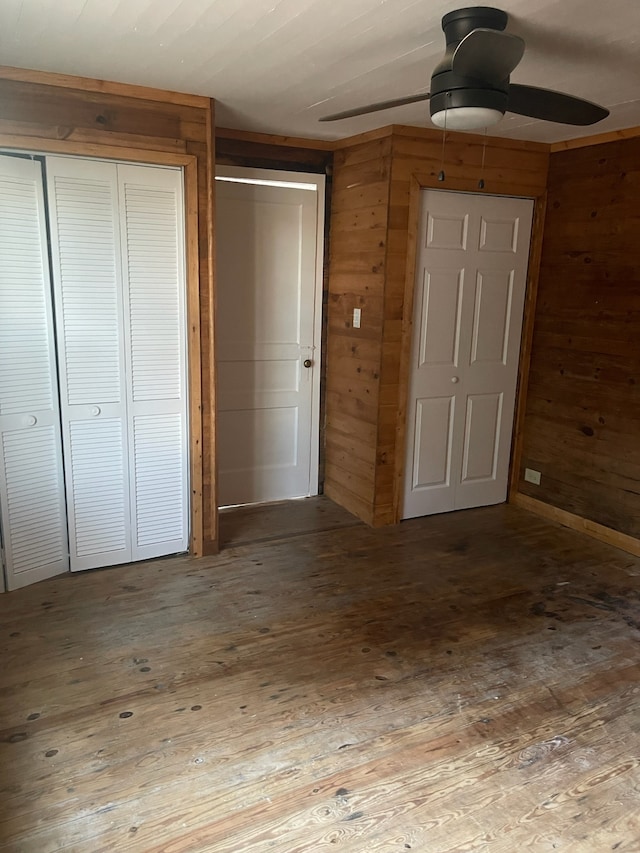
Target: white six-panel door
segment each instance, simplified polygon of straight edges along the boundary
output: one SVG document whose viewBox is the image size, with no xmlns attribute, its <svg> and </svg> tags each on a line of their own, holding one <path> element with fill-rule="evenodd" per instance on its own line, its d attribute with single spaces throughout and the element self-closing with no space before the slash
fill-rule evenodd
<svg viewBox="0 0 640 853">
<path fill-rule="evenodd" d="M 186 550 L 188 539 L 188 504 L 186 406 L 186 366 L 181 175 L 177 170 L 51 157 L 46 160 L 59 363 L 63 437 L 72 570 L 94 568 Z"/>
<path fill-rule="evenodd" d="M 316 339 L 320 308 L 317 302 L 319 189 L 315 187 L 278 186 L 220 181 L 216 182 L 217 246 L 218 484 L 219 504 L 225 505 L 277 500 L 315 494 L 317 490 L 319 369 Z"/>
<path fill-rule="evenodd" d="M 502 502 L 506 499 L 510 449 L 533 208 L 533 200 L 424 190 L 420 214 L 407 432 L 403 518 Z"/>
<path fill-rule="evenodd" d="M 0 156 L 0 513 L 5 573 L 9 590 L 67 571 L 69 565 L 54 343 L 41 163 L 14 157 Z"/>
</svg>

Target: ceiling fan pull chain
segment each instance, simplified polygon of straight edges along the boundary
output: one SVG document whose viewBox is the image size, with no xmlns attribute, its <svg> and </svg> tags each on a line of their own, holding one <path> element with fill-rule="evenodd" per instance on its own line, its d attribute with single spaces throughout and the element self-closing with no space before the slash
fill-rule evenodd
<svg viewBox="0 0 640 853">
<path fill-rule="evenodd" d="M 444 166 L 445 144 L 446 140 L 447 120 L 447 110 L 445 110 L 442 139 L 441 157 L 440 170 L 437 177 L 438 181 L 443 182 L 446 176 L 444 170 Z M 450 93 L 446 94 L 450 97 Z"/>
<path fill-rule="evenodd" d="M 484 135 L 482 151 L 481 171 L 480 178 L 478 184 L 479 189 L 484 189 L 485 185 L 484 177 L 485 163 L 486 146 L 487 134 L 487 126 L 484 129 Z"/>
</svg>

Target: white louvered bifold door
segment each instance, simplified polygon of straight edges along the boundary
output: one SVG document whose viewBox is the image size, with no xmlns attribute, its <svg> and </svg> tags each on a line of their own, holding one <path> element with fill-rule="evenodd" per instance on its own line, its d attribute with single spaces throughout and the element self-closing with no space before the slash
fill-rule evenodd
<svg viewBox="0 0 640 853">
<path fill-rule="evenodd" d="M 0 510 L 6 579 L 9 590 L 67 571 L 69 567 L 62 465 L 62 458 L 50 286 L 48 266 L 41 164 L 30 160 L 1 156 L 0 162 Z"/>
<path fill-rule="evenodd" d="M 124 333 L 127 358 L 127 390 L 132 530 L 132 559 L 137 560 L 188 550 L 188 448 L 186 394 L 186 358 L 182 175 L 179 170 L 137 166 L 118 165 L 125 315 Z"/>
<path fill-rule="evenodd" d="M 132 559 L 130 515 L 124 336 L 122 331 L 124 314 L 119 226 L 117 165 L 95 161 L 50 157 L 46 162 L 58 349 L 66 483 L 72 571 L 128 562 Z"/>
</svg>

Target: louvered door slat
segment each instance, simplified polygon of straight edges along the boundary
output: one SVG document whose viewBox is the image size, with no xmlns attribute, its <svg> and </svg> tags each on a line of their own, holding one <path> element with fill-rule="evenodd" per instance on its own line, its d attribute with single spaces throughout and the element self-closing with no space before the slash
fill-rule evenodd
<svg viewBox="0 0 640 853">
<path fill-rule="evenodd" d="M 23 159 L 1 156 L 0 161 L 0 510 L 7 587 L 13 589 L 69 570 L 68 554 L 51 300 L 47 258 L 41 164 Z"/>
<path fill-rule="evenodd" d="M 117 168 L 115 164 L 47 157 L 48 194 L 50 211 L 57 329 L 59 344 L 63 431 L 72 571 L 126 562 L 131 559 L 131 528 L 130 524 L 124 340 L 122 330 L 124 316 L 119 239 Z"/>
<path fill-rule="evenodd" d="M 186 363 L 182 179 L 178 170 L 118 166 L 125 298 L 125 333 L 129 358 L 128 393 L 130 448 L 132 523 L 132 552 L 135 560 L 186 550 L 188 546 L 188 486 L 186 398 Z"/>
</svg>

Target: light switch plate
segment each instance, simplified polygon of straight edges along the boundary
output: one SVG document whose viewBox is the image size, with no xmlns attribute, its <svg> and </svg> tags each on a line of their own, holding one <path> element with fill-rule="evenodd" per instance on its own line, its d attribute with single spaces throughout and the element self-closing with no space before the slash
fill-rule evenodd
<svg viewBox="0 0 640 853">
<path fill-rule="evenodd" d="M 353 308 L 353 328 L 360 328 L 361 324 L 361 308 Z"/>
</svg>

